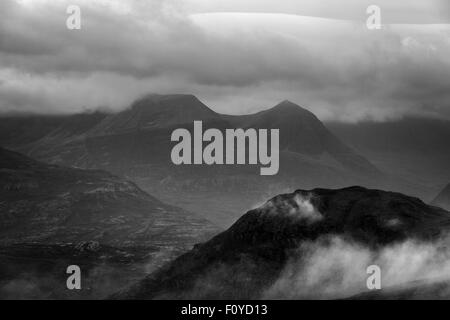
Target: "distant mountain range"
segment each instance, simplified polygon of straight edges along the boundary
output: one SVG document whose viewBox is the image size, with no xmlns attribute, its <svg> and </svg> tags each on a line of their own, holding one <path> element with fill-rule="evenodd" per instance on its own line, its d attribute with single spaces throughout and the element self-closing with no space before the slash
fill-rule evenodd
<svg viewBox="0 0 450 320">
<path fill-rule="evenodd" d="M 87 148 L 106 137 L 113 137 L 118 140 L 129 138 L 128 148 L 135 153 L 137 148 L 144 145 L 151 138 L 149 133 L 156 135 L 169 135 L 173 129 L 179 127 L 190 128 L 194 120 L 201 120 L 209 127 L 215 127 L 220 129 L 231 128 L 280 129 L 282 133 L 280 147 L 282 151 L 313 157 L 319 157 L 327 154 L 341 166 L 367 174 L 376 173 L 377 169 L 365 159 L 356 154 L 328 131 L 324 125 L 310 112 L 288 101 L 284 101 L 271 109 L 251 115 L 237 116 L 221 115 L 211 110 L 194 96 L 190 95 L 150 95 L 137 101 L 127 110 L 114 114 L 107 115 L 98 113 L 76 115 L 63 118 L 43 116 L 37 118 L 32 121 L 29 117 L 15 118 L 8 131 L 9 135 L 1 140 L 4 146 L 23 149 L 37 157 L 54 162 L 66 162 L 70 160 L 59 158 L 56 150 L 49 150 L 49 146 L 56 143 L 59 147 L 82 137 Z M 45 135 L 44 129 L 35 135 L 34 141 L 31 137 L 18 138 L 12 134 L 14 130 L 25 131 L 25 124 L 35 122 L 47 124 L 48 131 Z M 133 154 L 136 161 L 153 160 L 150 155 L 141 150 L 141 154 Z M 83 158 L 86 154 L 79 153 L 79 157 L 71 160 L 75 164 L 88 164 L 89 160 Z M 168 144 L 164 149 L 170 149 L 170 138 L 163 141 L 153 138 L 157 142 Z M 87 156 L 96 157 L 89 153 L 97 150 L 87 149 Z M 119 161 L 111 156 L 105 160 Z M 116 148 L 124 148 L 121 144 L 117 142 Z M 54 119 L 59 119 L 59 125 L 55 125 L 58 121 Z M 5 122 L 12 122 L 8 118 Z"/>
<path fill-rule="evenodd" d="M 441 189 L 450 179 L 450 149 L 449 145 L 450 137 L 450 120 L 440 119 L 409 117 L 396 120 L 378 121 L 363 121 L 358 123 L 326 122 L 327 127 L 337 136 L 361 154 L 369 159 L 382 171 L 392 176 L 424 186 L 421 190 L 407 192 L 419 196 L 426 201 L 431 201 Z"/>
<path fill-rule="evenodd" d="M 320 248 L 319 243 L 327 243 L 326 239 L 337 236 L 352 244 L 357 253 L 352 257 L 348 249 L 339 247 L 338 256 L 328 256 L 324 251 L 318 258 L 317 267 L 303 282 L 297 283 L 300 277 L 290 279 L 282 295 L 294 298 L 321 298 L 312 291 L 297 295 L 291 291 L 307 286 L 316 277 L 338 266 L 341 260 L 332 261 L 340 257 L 347 257 L 352 269 L 360 267 L 357 258 L 364 254 L 363 248 L 375 251 L 390 245 L 407 241 L 428 242 L 438 239 L 450 230 L 450 212 L 427 205 L 420 200 L 397 193 L 366 189 L 361 187 L 351 187 L 338 190 L 317 189 L 311 190 L 298 190 L 293 193 L 280 195 L 270 200 L 259 208 L 249 211 L 227 230 L 205 243 L 197 246 L 192 250 L 146 278 L 137 285 L 114 296 L 116 298 L 161 299 L 255 299 L 267 297 L 268 291 L 282 276 L 287 265 L 295 257 L 300 261 L 293 271 L 296 272 L 306 265 L 311 253 L 303 248 L 308 244 L 316 251 Z M 339 270 L 331 271 L 329 276 L 337 277 L 337 282 L 345 289 Z M 325 278 L 322 292 L 326 293 L 331 279 Z M 395 260 L 394 250 L 387 257 Z M 364 275 L 367 264 L 359 271 Z M 365 280 L 360 284 L 366 291 Z M 268 297 L 277 298 L 284 297 L 275 295 Z M 425 273 L 417 277 L 427 277 Z M 330 259 L 325 262 L 319 259 Z"/>
<path fill-rule="evenodd" d="M 101 169 L 126 178 L 134 182 L 146 191 L 167 203 L 185 208 L 196 213 L 223 227 L 227 227 L 239 217 L 235 213 L 248 210 L 273 195 L 297 188 L 309 189 L 319 186 L 327 188 L 339 188 L 351 185 L 357 185 L 401 192 L 419 197 L 428 202 L 432 200 L 450 174 L 449 168 L 450 154 L 447 142 L 450 137 L 448 122 L 436 120 L 418 119 L 406 119 L 384 123 L 364 122 L 357 124 L 335 123 L 323 123 L 311 112 L 289 101 L 283 101 L 274 107 L 254 114 L 234 116 L 216 113 L 194 96 L 185 94 L 161 95 L 152 94 L 135 101 L 128 109 L 115 113 L 90 113 L 67 116 L 12 116 L 0 118 L 0 145 L 4 146 L 45 162 L 88 169 Z M 202 120 L 204 129 L 215 128 L 222 130 L 230 128 L 280 129 L 280 172 L 274 177 L 260 177 L 258 166 L 229 165 L 225 166 L 176 166 L 171 162 L 170 155 L 173 144 L 170 140 L 171 132 L 177 128 L 185 128 L 192 131 L 193 120 Z"/>
<path fill-rule="evenodd" d="M 149 95 L 132 104 L 130 108 L 118 113 L 109 114 L 95 113 L 61 117 L 42 116 L 2 119 L 10 128 L 0 136 L 0 144 L 46 162 L 83 168 L 102 169 L 126 177 L 164 201 L 199 213 L 216 223 L 228 227 L 236 218 L 235 213 L 249 208 L 271 194 L 278 193 L 297 185 L 309 188 L 319 185 L 326 187 L 340 187 L 352 184 L 372 185 L 385 177 L 365 158 L 355 152 L 330 132 L 312 113 L 289 101 L 285 101 L 270 109 L 255 114 L 239 116 L 222 115 L 213 111 L 192 95 Z M 213 128 L 223 130 L 230 128 L 280 129 L 280 173 L 273 177 L 261 177 L 256 166 L 174 166 L 170 159 L 170 152 L 174 144 L 170 141 L 171 132 L 178 127 L 192 130 L 193 120 L 202 120 L 204 129 Z M 28 126 L 33 128 L 35 139 L 21 131 Z"/>
</svg>

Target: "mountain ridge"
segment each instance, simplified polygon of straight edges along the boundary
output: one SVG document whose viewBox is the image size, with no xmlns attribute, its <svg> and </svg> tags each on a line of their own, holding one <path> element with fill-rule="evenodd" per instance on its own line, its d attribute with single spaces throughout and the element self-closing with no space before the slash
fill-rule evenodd
<svg viewBox="0 0 450 320">
<path fill-rule="evenodd" d="M 347 158 L 355 153 L 330 133 L 315 115 L 309 111 L 290 101 L 286 100 L 281 102 L 275 106 L 253 114 L 234 116 L 225 115 L 214 112 L 193 95 L 187 94 L 173 94 L 169 95 L 149 94 L 133 102 L 130 107 L 120 112 L 107 115 L 99 114 L 98 120 L 90 120 L 94 125 L 87 126 L 85 131 L 80 133 L 79 139 L 87 139 L 101 136 L 137 133 L 148 130 L 158 130 L 164 128 L 171 128 L 188 125 L 197 120 L 203 121 L 207 127 L 216 126 L 220 129 L 236 127 L 263 129 L 269 129 L 274 128 L 281 129 L 281 149 L 303 154 L 310 154 L 315 156 L 328 152 L 333 156 L 337 156 L 339 161 L 344 165 L 350 166 L 354 165 L 359 161 L 360 170 L 374 173 L 378 170 L 361 156 L 353 157 L 358 160 L 350 162 L 341 155 L 347 154 Z M 29 152 L 39 158 L 46 160 L 47 155 L 33 150 L 40 149 L 45 149 L 45 144 L 54 144 L 59 142 L 61 146 L 69 142 L 61 141 L 63 128 L 48 133 L 47 137 L 41 138 L 35 142 L 35 147 L 29 147 Z M 74 136 L 74 132 L 70 132 L 70 137 Z M 78 121 L 75 117 L 70 122 Z M 75 115 L 79 118 L 83 115 Z"/>
<path fill-rule="evenodd" d="M 355 152 L 331 133 L 313 113 L 289 101 L 284 101 L 269 109 L 252 115 L 228 116 L 214 112 L 193 95 L 147 95 L 131 104 L 126 110 L 105 116 L 100 122 L 77 137 L 72 137 L 55 145 L 49 137 L 45 137 L 26 147 L 33 157 L 43 161 L 82 168 L 102 169 L 135 181 L 148 192 L 171 204 L 197 212 L 223 226 L 232 223 L 236 217 L 232 216 L 236 212 L 247 209 L 269 194 L 277 193 L 300 183 L 305 189 L 318 184 L 328 187 L 340 187 L 353 184 L 372 185 L 384 178 L 383 174 L 365 158 Z M 172 147 L 171 134 L 177 127 L 193 131 L 193 120 L 202 120 L 204 129 L 215 128 L 223 131 L 230 128 L 280 129 L 280 169 L 278 175 L 270 178 L 260 177 L 257 166 L 175 166 L 170 157 Z M 198 201 L 193 201 L 199 194 L 205 195 Z"/>
</svg>

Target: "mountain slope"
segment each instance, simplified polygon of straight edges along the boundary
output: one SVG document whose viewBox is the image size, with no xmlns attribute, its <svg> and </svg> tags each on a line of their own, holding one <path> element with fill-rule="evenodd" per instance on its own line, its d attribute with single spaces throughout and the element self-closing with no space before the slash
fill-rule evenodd
<svg viewBox="0 0 450 320">
<path fill-rule="evenodd" d="M 305 244 L 314 243 L 331 236 L 337 236 L 372 250 L 391 244 L 413 239 L 420 241 L 429 241 L 437 238 L 450 229 L 450 213 L 446 211 L 425 204 L 418 199 L 395 193 L 367 189 L 359 187 L 352 187 L 338 190 L 316 189 L 309 191 L 298 190 L 293 193 L 277 196 L 259 208 L 248 212 L 226 231 L 180 257 L 167 266 L 148 277 L 138 285 L 115 296 L 121 298 L 149 298 L 218 299 L 222 298 L 255 299 L 263 297 L 267 291 L 279 278 L 287 264 L 296 254 L 300 260 L 309 255 L 300 249 Z"/>
<path fill-rule="evenodd" d="M 65 120 L 66 116 L 29 115 L 7 115 L 0 117 L 0 146 L 17 149 L 25 145 L 35 142 L 60 126 Z"/>
<path fill-rule="evenodd" d="M 433 200 L 432 204 L 443 208 L 447 210 L 450 210 L 450 184 L 445 188 L 444 188 L 438 196 Z"/>
<path fill-rule="evenodd" d="M 138 245 L 184 246 L 197 242 L 196 236 L 215 229 L 209 223 L 182 210 L 165 204 L 141 190 L 134 184 L 102 171 L 82 170 L 44 164 L 5 149 L 0 149 L 0 218 L 0 243 L 23 242 L 64 242 L 97 241 L 101 243 L 115 246 Z"/>
<path fill-rule="evenodd" d="M 108 115 L 102 112 L 89 112 L 70 115 L 49 115 L 27 114 L 6 115 L 0 117 L 0 146 L 10 149 L 23 149 L 29 151 L 31 147 L 37 144 L 46 145 L 42 142 L 51 142 L 54 144 L 57 142 L 61 143 L 66 139 L 75 137 L 84 133 L 98 124 Z"/>
<path fill-rule="evenodd" d="M 95 299 L 102 298 L 140 279 L 150 271 L 191 248 L 195 243 L 203 241 L 218 231 L 211 223 L 186 211 L 163 203 L 140 189 L 135 184 L 103 171 L 84 170 L 45 164 L 17 153 L 0 148 L 0 299 Z M 63 271 L 71 264 L 76 264 L 82 269 L 84 290 L 72 291 L 65 289 L 66 276 Z"/>
<path fill-rule="evenodd" d="M 380 172 L 366 159 L 355 152 L 332 134 L 314 114 L 298 105 L 286 100 L 272 108 L 252 115 L 235 117 L 234 118 L 235 123 L 246 128 L 269 129 L 280 129 L 280 149 L 282 151 L 317 157 L 327 154 L 348 169 L 362 174 L 371 175 L 375 175 Z"/>
<path fill-rule="evenodd" d="M 162 95 L 152 94 L 140 99 L 136 101 L 127 109 L 116 114 L 111 115 L 99 125 L 89 132 L 89 135 L 94 136 L 114 135 L 124 133 L 170 127 L 182 124 L 191 123 L 195 120 L 215 120 L 220 119 L 219 115 L 213 111 L 192 95 L 175 94 L 171 95 Z"/>
</svg>

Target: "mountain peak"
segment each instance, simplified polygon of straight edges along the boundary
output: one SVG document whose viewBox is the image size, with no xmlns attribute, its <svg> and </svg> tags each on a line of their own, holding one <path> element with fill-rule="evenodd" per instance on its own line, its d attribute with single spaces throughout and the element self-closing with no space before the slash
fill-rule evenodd
<svg viewBox="0 0 450 320">
<path fill-rule="evenodd" d="M 285 100 L 279 103 L 271 109 L 278 110 L 282 110 L 280 109 L 289 110 L 304 111 L 309 112 L 311 112 L 303 108 L 299 105 L 289 100 Z"/>
<path fill-rule="evenodd" d="M 318 157 L 331 155 L 340 165 L 353 171 L 368 175 L 372 178 L 380 173 L 376 167 L 371 164 L 368 160 L 359 155 L 330 132 L 320 120 L 310 111 L 288 100 L 284 100 L 272 108 L 250 115 L 243 116 L 241 122 L 237 121 L 240 126 L 247 128 L 274 129 L 279 129 L 281 133 L 280 138 L 280 150 L 314 157 Z"/>
<path fill-rule="evenodd" d="M 219 118 L 219 115 L 208 107 L 192 94 L 169 94 L 165 95 L 159 94 L 149 94 L 137 100 L 131 104 L 131 107 L 121 112 L 110 117 L 101 123 L 91 134 L 99 135 L 100 134 L 115 134 L 140 130 L 171 127 L 183 124 L 191 123 L 196 120 L 215 120 Z"/>
<path fill-rule="evenodd" d="M 145 112 L 141 115 L 147 115 L 148 111 L 153 115 L 163 113 L 172 113 L 175 117 L 175 113 L 179 114 L 183 113 L 192 116 L 198 116 L 200 120 L 203 117 L 210 117 L 216 115 L 216 113 L 203 103 L 195 96 L 191 94 L 149 94 L 135 101 L 131 106 L 131 110 L 134 111 Z"/>
<path fill-rule="evenodd" d="M 133 107 L 134 105 L 144 102 L 170 102 L 191 101 L 200 102 L 200 100 L 195 96 L 191 94 L 147 94 L 133 103 Z"/>
<path fill-rule="evenodd" d="M 299 106 L 291 101 L 286 99 L 287 100 L 284 100 L 277 105 L 279 106 L 292 106 L 299 107 Z"/>
<path fill-rule="evenodd" d="M 134 101 L 131 105 L 130 109 L 137 111 L 144 111 L 154 109 L 163 109 L 167 110 L 175 108 L 176 109 L 193 109 L 199 111 L 203 111 L 214 112 L 204 104 L 195 96 L 191 94 L 148 94 Z"/>
<path fill-rule="evenodd" d="M 263 114 L 270 115 L 270 117 L 275 117 L 279 119 L 282 118 L 289 122 L 296 121 L 317 122 L 321 121 L 316 117 L 314 113 L 307 109 L 289 100 L 284 100 L 271 108 L 261 112 Z"/>
</svg>

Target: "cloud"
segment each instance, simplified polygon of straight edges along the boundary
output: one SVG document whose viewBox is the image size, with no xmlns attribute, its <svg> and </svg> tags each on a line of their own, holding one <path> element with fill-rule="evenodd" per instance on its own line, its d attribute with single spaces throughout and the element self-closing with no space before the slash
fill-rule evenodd
<svg viewBox="0 0 450 320">
<path fill-rule="evenodd" d="M 308 108 L 324 120 L 333 119 L 352 121 L 369 118 L 380 120 L 410 114 L 450 118 L 450 94 L 447 89 L 450 84 L 450 25 L 386 25 L 383 30 L 369 32 L 357 15 L 359 6 L 353 0 L 337 9 L 335 4 L 316 5 L 310 1 L 297 2 L 287 1 L 277 11 L 271 1 L 258 2 L 259 13 L 254 13 L 256 1 L 235 2 L 175 1 L 83 1 L 5 0 L 0 5 L 0 111 L 75 112 L 87 107 L 107 106 L 113 109 L 124 108 L 140 95 L 148 93 L 193 93 L 217 111 L 227 113 L 246 113 L 267 108 L 284 99 L 290 99 Z M 440 21 L 445 3 L 437 0 L 427 4 L 415 1 L 409 6 L 389 5 L 383 1 L 387 12 L 404 12 L 405 17 L 422 10 L 428 21 Z M 81 5 L 82 13 L 82 30 L 70 31 L 65 26 L 66 8 L 69 3 Z M 313 18 L 297 15 L 302 14 L 326 16 Z M 224 13 L 219 11 L 237 11 L 242 13 Z"/>
<path fill-rule="evenodd" d="M 394 2 L 387 0 L 378 0 L 375 2 L 371 0 L 344 0 L 339 2 L 331 0 L 323 0 L 319 3 L 314 0 L 285 0 L 281 1 L 271 0 L 249 0 L 245 1 L 233 0 L 226 1 L 214 0 L 188 0 L 192 11 L 197 13 L 220 12 L 274 13 L 294 14 L 303 16 L 322 17 L 333 19 L 350 20 L 364 22 L 367 17 L 365 13 L 368 6 L 373 5 L 378 5 L 381 9 L 385 23 L 406 23 L 410 24 L 431 23 L 441 23 L 450 21 L 450 14 L 447 0 L 431 0 L 427 1 L 415 0 L 398 0 Z"/>
<path fill-rule="evenodd" d="M 315 197 L 312 193 L 305 194 L 301 194 L 297 193 L 292 199 L 288 200 L 284 199 L 280 197 L 276 197 L 270 200 L 265 203 L 259 208 L 263 211 L 263 215 L 279 215 L 281 214 L 286 215 L 291 218 L 305 221 L 309 224 L 317 222 L 323 219 L 323 216 L 320 212 L 314 205 L 311 200 Z"/>
<path fill-rule="evenodd" d="M 382 289 L 386 290 L 411 285 L 418 280 L 423 284 L 450 280 L 450 253 L 447 246 L 448 240 L 442 239 L 433 243 L 427 243 L 410 240 L 378 249 L 372 249 L 337 236 L 329 238 L 322 238 L 314 242 L 304 243 L 286 265 L 279 278 L 271 287 L 266 290 L 265 298 L 274 299 L 282 298 L 287 299 L 328 299 L 345 298 L 367 291 L 366 281 L 369 276 L 366 272 L 368 266 L 375 265 L 379 266 L 381 270 L 381 281 Z M 450 293 L 450 288 L 445 292 Z"/>
</svg>

